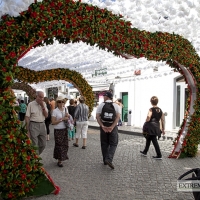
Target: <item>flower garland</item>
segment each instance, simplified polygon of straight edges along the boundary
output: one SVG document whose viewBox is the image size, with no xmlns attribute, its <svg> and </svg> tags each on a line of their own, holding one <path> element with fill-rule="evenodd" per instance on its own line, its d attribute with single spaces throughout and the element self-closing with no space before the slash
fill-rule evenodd
<svg viewBox="0 0 200 200">
<path fill-rule="evenodd" d="M 94 99 L 94 95 L 92 89 L 92 88 L 83 77 L 81 74 L 75 71 L 67 69 L 62 68 L 47 70 L 39 71 L 35 71 L 27 69 L 22 67 L 18 67 L 18 70 L 15 75 L 16 79 L 19 81 L 27 82 L 31 84 L 31 83 L 35 83 L 47 81 L 56 80 L 64 80 L 71 83 L 78 89 L 81 94 L 82 95 L 86 97 L 86 104 L 88 105 L 90 113 L 91 113 L 93 109 Z"/>
<path fill-rule="evenodd" d="M 128 54 L 139 58 L 144 57 L 149 60 L 160 61 L 166 61 L 170 67 L 180 70 L 176 64 L 179 63 L 191 71 L 197 84 L 197 95 L 194 107 L 195 111 L 190 118 L 190 122 L 188 125 L 188 132 L 184 140 L 182 151 L 186 156 L 195 156 L 197 152 L 197 147 L 200 142 L 199 131 L 200 133 L 200 108 L 200 97 L 199 93 L 200 85 L 200 59 L 189 41 L 178 35 L 161 32 L 152 33 L 145 31 L 141 31 L 135 28 L 131 28 L 131 23 L 122 19 L 122 16 L 113 14 L 107 10 L 78 1 L 68 0 L 44 0 L 41 2 L 36 2 L 29 6 L 28 10 L 21 12 L 19 17 L 12 17 L 8 15 L 3 15 L 0 24 L 0 83 L 1 87 L 0 94 L 0 125 L 0 146 L 2 150 L 0 157 L 0 170 L 4 172 L 0 174 L 1 185 L 0 190 L 4 199 L 19 199 L 28 195 L 29 191 L 36 187 L 44 173 L 41 169 L 41 165 L 35 151 L 26 135 L 26 130 L 22 129 L 13 109 L 14 95 L 10 93 L 8 88 L 12 86 L 14 78 L 28 82 L 35 82 L 47 80 L 56 80 L 60 78 L 72 80 L 84 95 L 88 92 L 90 94 L 86 101 L 93 101 L 94 98 L 90 92 L 91 87 L 88 87 L 84 80 L 73 71 L 67 71 L 62 69 L 52 70 L 45 70 L 45 72 L 37 72 L 26 70 L 16 66 L 17 60 L 33 47 L 53 44 L 55 39 L 64 44 L 71 42 L 78 42 L 82 40 L 88 44 L 93 45 L 97 44 L 100 49 L 106 49 L 116 55 L 124 55 Z"/>
<path fill-rule="evenodd" d="M 19 89 L 25 91 L 26 93 L 29 97 L 31 101 L 35 99 L 36 97 L 36 90 L 34 89 L 29 85 L 23 82 L 16 82 L 10 87 L 13 89 Z"/>
<path fill-rule="evenodd" d="M 1 151 L 0 162 L 0 170 L 1 168 L 0 179 L 1 180 L 0 189 L 2 198 L 9 199 L 18 199 L 21 197 L 25 196 L 26 193 L 31 193 L 45 175 L 45 174 L 41 167 L 42 165 L 40 162 L 41 158 L 36 154 L 36 149 L 32 144 L 31 140 L 27 137 L 25 128 L 21 124 L 21 123 L 18 119 L 16 112 L 18 106 L 14 106 L 16 99 L 12 89 L 9 87 L 0 91 L 3 97 L 0 97 L 0 110 L 1 114 L 0 119 L 0 127 L 1 131 L 0 138 Z"/>
</svg>

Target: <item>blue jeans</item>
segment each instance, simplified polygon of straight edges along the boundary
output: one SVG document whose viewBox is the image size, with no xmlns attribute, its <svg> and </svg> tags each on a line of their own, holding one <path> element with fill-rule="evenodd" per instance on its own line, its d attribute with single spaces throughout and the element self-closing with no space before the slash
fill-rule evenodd
<svg viewBox="0 0 200 200">
<path fill-rule="evenodd" d="M 122 121 L 123 120 L 119 119 L 118 124 L 118 126 L 122 126 Z"/>
</svg>

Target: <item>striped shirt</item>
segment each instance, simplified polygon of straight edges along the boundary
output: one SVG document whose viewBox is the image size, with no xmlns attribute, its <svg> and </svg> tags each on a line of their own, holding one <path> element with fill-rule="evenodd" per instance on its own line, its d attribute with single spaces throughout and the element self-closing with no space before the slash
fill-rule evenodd
<svg viewBox="0 0 200 200">
<path fill-rule="evenodd" d="M 74 115 L 74 117 L 76 120 L 76 121 L 80 122 L 84 121 L 88 121 L 89 110 L 88 106 L 84 103 L 79 103 L 76 108 Z"/>
</svg>

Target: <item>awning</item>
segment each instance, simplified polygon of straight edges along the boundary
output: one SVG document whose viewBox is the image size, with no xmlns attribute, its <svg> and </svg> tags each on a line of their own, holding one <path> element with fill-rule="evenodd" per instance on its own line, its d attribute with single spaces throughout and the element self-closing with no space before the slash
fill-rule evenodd
<svg viewBox="0 0 200 200">
<path fill-rule="evenodd" d="M 92 86 L 92 91 L 96 92 L 99 91 L 105 91 L 109 90 L 109 87 L 111 86 L 107 85 L 104 84 L 104 85 L 101 86 L 101 85 Z M 71 93 L 72 92 L 77 92 L 79 91 L 75 88 L 69 88 L 69 92 Z"/>
<path fill-rule="evenodd" d="M 109 90 L 109 87 L 96 87 L 91 90 L 95 92 L 100 91 L 105 91 Z"/>
</svg>

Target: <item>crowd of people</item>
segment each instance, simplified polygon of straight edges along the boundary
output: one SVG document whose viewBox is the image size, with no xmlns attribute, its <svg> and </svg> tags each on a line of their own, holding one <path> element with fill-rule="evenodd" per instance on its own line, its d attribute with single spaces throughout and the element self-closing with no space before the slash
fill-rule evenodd
<svg viewBox="0 0 200 200">
<path fill-rule="evenodd" d="M 23 101 L 20 106 L 20 110 L 19 115 L 23 110 L 23 114 L 20 118 L 21 121 L 25 121 L 28 136 L 31 140 L 33 145 L 37 147 L 37 153 L 40 154 L 42 153 L 46 146 L 46 142 L 50 140 L 50 129 L 49 127 L 51 123 L 54 128 L 54 138 L 55 144 L 54 148 L 53 157 L 58 161 L 57 165 L 60 167 L 63 167 L 63 161 L 68 160 L 68 155 L 69 141 L 75 139 L 75 143 L 72 144 L 76 147 L 78 147 L 78 140 L 82 137 L 83 141 L 82 149 L 86 149 L 86 145 L 88 125 L 88 121 L 89 109 L 85 102 L 85 97 L 80 96 L 78 100 L 79 101 L 78 105 L 76 99 L 69 99 L 69 105 L 67 105 L 68 99 L 63 96 L 59 96 L 54 100 L 53 98 L 49 99 L 46 97 L 44 97 L 44 92 L 40 91 L 37 91 L 35 100 L 31 102 L 26 106 L 24 106 Z"/>
<path fill-rule="evenodd" d="M 79 139 L 82 139 L 82 149 L 86 149 L 87 145 L 88 120 L 89 114 L 89 108 L 86 104 L 86 100 L 84 96 L 80 96 L 78 100 L 74 99 L 70 99 L 67 107 L 68 99 L 63 96 L 59 96 L 54 100 L 52 97 L 50 100 L 46 97 L 42 91 L 37 91 L 35 100 L 26 105 L 22 99 L 20 102 L 19 119 L 25 122 L 28 136 L 31 140 L 33 145 L 37 147 L 37 153 L 41 154 L 45 148 L 47 143 L 50 139 L 50 131 L 49 127 L 51 123 L 54 128 L 54 139 L 55 143 L 53 157 L 58 161 L 57 164 L 59 167 L 63 167 L 63 161 L 69 159 L 68 155 L 69 143 L 70 140 L 76 140 L 73 144 L 74 147 L 79 147 Z M 100 128 L 100 140 L 102 156 L 104 165 L 108 165 L 112 169 L 114 169 L 113 160 L 118 143 L 118 126 L 122 126 L 121 114 L 123 106 L 121 98 L 113 102 L 113 94 L 110 92 L 104 92 L 104 102 L 98 105 L 96 112 L 96 118 Z M 152 141 L 156 151 L 157 155 L 152 158 L 162 159 L 162 156 L 156 136 L 160 137 L 161 133 L 165 134 L 164 125 L 164 119 L 162 111 L 157 105 L 158 103 L 158 98 L 154 95 L 150 101 L 153 107 L 149 109 L 144 128 L 148 135 L 146 138 L 146 145 L 143 151 L 139 152 L 144 156 L 146 156 L 151 142 Z M 162 123 L 162 130 L 160 130 L 160 119 Z"/>
</svg>

